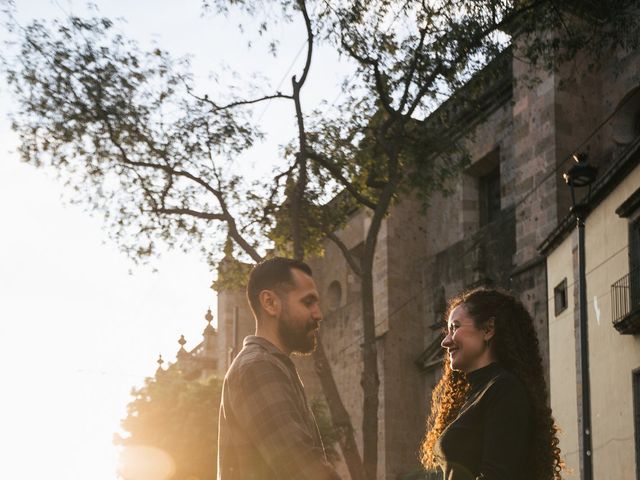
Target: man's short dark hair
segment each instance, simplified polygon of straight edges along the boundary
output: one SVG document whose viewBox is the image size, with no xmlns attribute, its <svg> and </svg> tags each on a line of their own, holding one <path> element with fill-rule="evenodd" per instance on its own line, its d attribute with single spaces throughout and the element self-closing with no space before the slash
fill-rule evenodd
<svg viewBox="0 0 640 480">
<path fill-rule="evenodd" d="M 312 270 L 305 262 L 293 259 L 282 257 L 273 257 L 258 264 L 253 268 L 250 274 L 247 286 L 247 298 L 254 313 L 257 317 L 260 309 L 259 295 L 262 290 L 275 290 L 279 287 L 286 286 L 293 286 L 294 281 L 291 271 L 293 269 L 297 269 L 312 277 Z"/>
</svg>

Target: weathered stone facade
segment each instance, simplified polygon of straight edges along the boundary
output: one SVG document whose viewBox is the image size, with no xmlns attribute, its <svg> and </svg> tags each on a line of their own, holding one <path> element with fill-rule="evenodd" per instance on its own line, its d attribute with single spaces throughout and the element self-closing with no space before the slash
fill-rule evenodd
<svg viewBox="0 0 640 480">
<path fill-rule="evenodd" d="M 625 94 L 640 84 L 639 56 L 626 54 L 611 59 L 611 64 L 590 73 L 579 69 L 590 59 L 582 58 L 551 73 L 534 70 L 506 52 L 498 62 L 473 108 L 456 112 L 458 127 L 472 162 L 457 178 L 450 194 L 432 194 L 425 211 L 421 198 L 406 198 L 393 206 L 381 229 L 374 265 L 374 289 L 378 361 L 380 379 L 379 438 L 379 479 L 403 479 L 420 470 L 416 455 L 425 429 L 431 390 L 439 378 L 442 359 L 441 327 L 447 299 L 465 289 L 480 285 L 499 286 L 513 291 L 526 304 L 535 321 L 547 375 L 558 367 L 549 364 L 549 307 L 546 263 L 537 249 L 565 217 L 570 203 L 569 192 L 559 174 L 567 168 L 570 154 L 579 149 L 600 157 L 603 166 L 621 140 L 632 134 L 624 120 L 601 123 Z M 359 281 L 334 243 L 326 242 L 323 256 L 310 260 L 322 299 L 324 316 L 320 334 L 342 399 L 351 416 L 360 448 L 362 421 L 362 340 L 361 295 Z M 254 324 L 243 291 L 218 291 L 217 370 L 222 375 L 240 346 L 244 336 L 253 332 Z M 369 224 L 369 214 L 359 209 L 337 235 L 357 257 Z M 323 395 L 310 356 L 295 359 L 311 399 Z M 438 112 L 451 108 L 447 101 Z M 639 109 L 624 113 L 634 117 Z M 533 85 L 526 79 L 538 78 Z"/>
<path fill-rule="evenodd" d="M 560 175 L 570 164 L 570 154 L 581 148 L 595 154 L 603 152 L 602 138 L 608 128 L 616 128 L 620 136 L 628 135 L 624 125 L 598 128 L 614 103 L 633 84 L 637 85 L 638 59 L 626 55 L 616 60 L 620 75 L 614 78 L 611 67 L 584 73 L 579 67 L 590 59 L 582 58 L 551 73 L 533 72 L 515 57 L 502 65 L 503 73 L 493 80 L 493 101 L 484 102 L 482 110 L 466 116 L 466 145 L 472 162 L 460 175 L 450 195 L 434 194 L 425 213 L 410 202 L 396 204 L 382 229 L 375 268 L 378 347 L 381 384 L 379 478 L 402 478 L 417 469 L 416 450 L 424 429 L 431 390 L 439 378 L 441 361 L 440 326 L 447 299 L 464 289 L 484 284 L 510 289 L 525 303 L 535 321 L 547 378 L 549 374 L 548 294 L 546 265 L 537 248 L 567 214 L 570 203 L 569 191 Z M 359 343 L 362 337 L 357 295 L 347 293 L 339 309 L 327 313 L 322 335 L 338 385 L 356 428 L 361 424 L 362 393 L 359 384 L 361 365 Z M 336 248 L 328 243 L 325 256 L 317 262 L 321 294 L 328 297 L 330 285 L 336 281 L 353 282 L 353 278 Z M 483 181 L 496 167 L 499 172 L 499 210 L 487 221 L 487 213 L 482 211 Z M 363 239 L 363 212 L 358 212 L 340 235 L 350 249 Z M 353 285 L 341 283 L 343 292 L 358 291 Z M 416 335 L 422 335 L 422 350 L 417 354 Z M 605 85 L 615 85 L 614 92 L 602 90 Z M 532 84 L 527 80 L 534 76 L 539 80 Z"/>
<path fill-rule="evenodd" d="M 419 201 L 407 199 L 394 207 L 381 228 L 374 265 L 374 284 L 378 365 L 380 381 L 378 418 L 379 424 L 379 469 L 381 478 L 395 478 L 407 472 L 407 466 L 415 467 L 416 454 L 422 433 L 415 427 L 423 422 L 424 389 L 422 376 L 413 363 L 423 349 L 424 325 L 421 312 L 421 272 L 416 261 L 422 254 L 426 223 Z M 363 332 L 359 281 L 344 260 L 338 247 L 327 241 L 324 257 L 312 261 L 318 286 L 323 299 L 325 316 L 321 329 L 321 336 L 343 401 L 350 414 L 354 429 L 361 430 L 363 397 L 361 385 Z M 337 234 L 349 249 L 356 252 L 364 240 L 369 219 L 365 212 L 359 211 L 344 229 Z M 332 304 L 331 290 L 335 291 L 336 285 L 340 285 L 341 300 Z M 361 448 L 362 437 L 358 434 L 356 438 Z"/>
<path fill-rule="evenodd" d="M 214 318 L 209 309 L 204 317 L 208 324 L 203 331 L 201 342 L 189 351 L 184 348 L 187 342 L 183 334 L 178 341 L 180 347 L 176 355 L 176 362 L 169 368 L 179 368 L 188 379 L 206 379 L 213 375 L 218 375 L 222 365 L 220 365 L 221 357 L 218 344 L 218 332 L 211 324 Z M 158 361 L 159 367 L 156 375 L 162 372 L 162 365 L 164 362 L 161 356 Z"/>
</svg>

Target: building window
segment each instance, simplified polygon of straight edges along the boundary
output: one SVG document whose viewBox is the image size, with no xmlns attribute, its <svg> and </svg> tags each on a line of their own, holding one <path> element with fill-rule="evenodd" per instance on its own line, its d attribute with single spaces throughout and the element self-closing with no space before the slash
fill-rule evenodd
<svg viewBox="0 0 640 480">
<path fill-rule="evenodd" d="M 482 226 L 490 223 L 498 217 L 501 209 L 500 169 L 499 164 L 488 173 L 479 178 L 479 202 L 480 224 Z"/>
<path fill-rule="evenodd" d="M 629 263 L 630 275 L 629 282 L 631 302 L 631 308 L 634 309 L 640 308 L 640 218 L 639 218 L 629 224 Z"/>
<path fill-rule="evenodd" d="M 639 218 L 629 224 L 629 254 L 630 270 L 634 270 L 640 268 L 640 218 Z"/>
<path fill-rule="evenodd" d="M 467 169 L 462 178 L 462 213 L 465 232 L 471 232 L 490 223 L 498 218 L 501 210 L 501 198 L 500 149 L 497 145 L 493 150 L 472 163 Z"/>
<path fill-rule="evenodd" d="M 329 310 L 336 310 L 340 306 L 342 298 L 342 288 L 340 282 L 336 281 L 331 282 L 328 288 L 327 295 L 327 301 Z"/>
<path fill-rule="evenodd" d="M 640 369 L 633 370 L 633 401 L 635 440 L 636 472 L 636 478 L 640 480 Z"/>
<path fill-rule="evenodd" d="M 567 280 L 565 277 L 554 289 L 554 300 L 555 316 L 557 316 L 568 307 L 567 286 Z"/>
</svg>

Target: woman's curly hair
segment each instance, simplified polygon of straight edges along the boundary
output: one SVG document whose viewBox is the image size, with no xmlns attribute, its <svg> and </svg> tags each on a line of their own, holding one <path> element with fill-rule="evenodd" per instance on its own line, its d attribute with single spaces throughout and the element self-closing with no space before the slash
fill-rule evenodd
<svg viewBox="0 0 640 480">
<path fill-rule="evenodd" d="M 547 403 L 547 391 L 539 349 L 539 345 L 532 318 L 522 303 L 509 293 L 497 289 L 479 288 L 465 292 L 449 301 L 447 316 L 458 306 L 462 304 L 478 328 L 493 317 L 495 326 L 495 333 L 491 341 L 494 353 L 501 366 L 514 374 L 521 380 L 527 391 L 532 405 L 533 417 L 533 425 L 527 461 L 527 471 L 531 472 L 531 480 L 560 480 L 563 466 L 558 445 L 557 428 L 552 417 L 552 412 Z M 434 449 L 436 442 L 444 430 L 456 417 L 465 401 L 469 386 L 464 373 L 452 370 L 446 355 L 443 364 L 443 377 L 432 392 L 431 413 L 427 422 L 427 432 L 421 447 L 421 461 L 426 468 L 437 468 Z"/>
</svg>

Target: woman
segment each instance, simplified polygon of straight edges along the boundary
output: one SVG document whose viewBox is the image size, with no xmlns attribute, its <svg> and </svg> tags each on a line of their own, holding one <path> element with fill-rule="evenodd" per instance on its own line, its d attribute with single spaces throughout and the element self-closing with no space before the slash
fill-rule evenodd
<svg viewBox="0 0 640 480">
<path fill-rule="evenodd" d="M 482 288 L 466 292 L 451 300 L 449 304 L 446 336 L 441 344 L 446 350 L 443 377 L 434 390 L 427 434 L 421 448 L 422 463 L 428 468 L 442 467 L 445 480 L 559 480 L 562 467 L 555 426 L 547 402 L 547 392 L 540 353 L 532 319 L 523 305 L 512 296 L 500 290 Z"/>
</svg>

